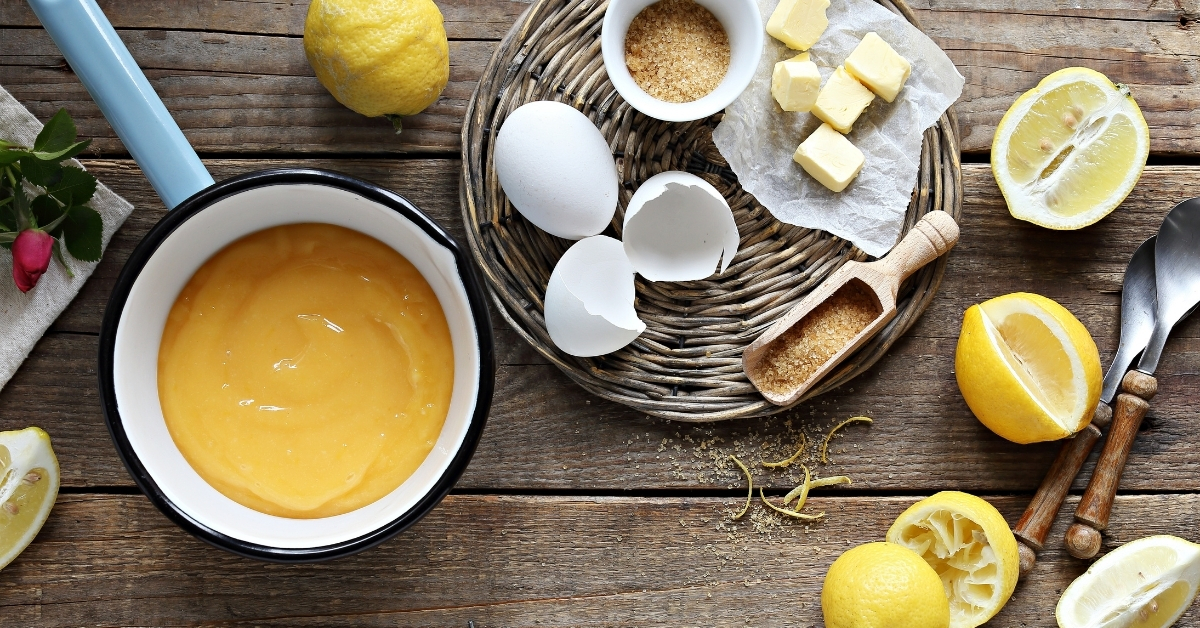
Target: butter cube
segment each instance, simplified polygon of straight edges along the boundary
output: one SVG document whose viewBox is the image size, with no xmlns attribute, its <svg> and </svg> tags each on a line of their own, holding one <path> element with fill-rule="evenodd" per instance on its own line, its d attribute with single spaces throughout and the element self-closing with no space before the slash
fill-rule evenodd
<svg viewBox="0 0 1200 628">
<path fill-rule="evenodd" d="M 865 162 L 864 154 L 843 135 L 827 123 L 822 125 L 800 144 L 794 155 L 794 159 L 808 173 L 827 188 L 836 193 L 844 190 L 861 171 Z"/>
<path fill-rule="evenodd" d="M 875 32 L 869 32 L 861 41 L 845 61 L 847 71 L 873 92 L 888 102 L 893 102 L 911 73 L 911 66 L 908 60 L 900 55 Z"/>
<path fill-rule="evenodd" d="M 829 0 L 781 0 L 769 19 L 766 28 L 768 34 L 782 42 L 790 48 L 798 50 L 807 50 L 812 47 L 827 28 L 828 22 L 825 12 L 830 4 Z"/>
<path fill-rule="evenodd" d="M 802 53 L 794 58 L 776 63 L 773 71 L 772 82 L 772 94 L 784 111 L 795 112 L 809 112 L 816 101 L 820 89 L 821 79 L 816 64 L 808 60 L 808 53 Z"/>
<path fill-rule="evenodd" d="M 812 109 L 812 113 L 841 133 L 849 133 L 855 121 L 876 96 L 845 70 L 845 66 L 839 66 L 826 82 L 820 92 Z"/>
</svg>

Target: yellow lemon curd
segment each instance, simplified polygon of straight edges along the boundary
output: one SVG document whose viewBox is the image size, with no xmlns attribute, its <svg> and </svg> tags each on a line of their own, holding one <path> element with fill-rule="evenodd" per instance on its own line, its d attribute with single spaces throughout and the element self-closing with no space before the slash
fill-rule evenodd
<svg viewBox="0 0 1200 628">
<path fill-rule="evenodd" d="M 263 513 L 290 518 L 320 518 L 346 513 L 376 501 L 401 485 L 425 459 L 438 438 L 450 404 L 454 368 L 451 335 L 437 296 L 417 269 L 394 249 L 363 233 L 327 224 L 292 224 L 265 229 L 234 242 L 209 259 L 189 281 L 172 306 L 162 337 L 157 370 L 160 401 L 169 432 L 183 455 L 200 476 L 231 500 Z"/>
</svg>

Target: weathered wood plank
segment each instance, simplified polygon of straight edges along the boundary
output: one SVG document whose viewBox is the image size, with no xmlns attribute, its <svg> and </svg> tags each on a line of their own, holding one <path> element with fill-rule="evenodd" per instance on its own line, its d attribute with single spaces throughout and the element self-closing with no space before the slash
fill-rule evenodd
<svg viewBox="0 0 1200 628">
<path fill-rule="evenodd" d="M 496 45 L 490 41 L 451 41 L 450 81 L 440 99 L 423 113 L 405 119 L 405 132 L 398 136 L 386 120 L 365 118 L 340 105 L 315 78 L 304 56 L 301 38 L 183 31 L 132 30 L 120 34 L 189 141 L 202 152 L 275 152 L 290 150 L 325 152 L 408 153 L 446 153 L 457 149 L 461 119 L 481 71 Z M 76 120 L 81 137 L 93 137 L 92 153 L 126 153 L 98 109 L 42 29 L 0 29 L 0 83 L 43 121 L 65 106 Z"/>
<path fill-rule="evenodd" d="M 140 29 L 190 30 L 226 33 L 302 36 L 308 0 L 200 0 L 187 2 L 154 0 L 99 0 L 99 5 L 117 30 Z M 533 0 L 437 0 L 437 4 L 442 13 L 447 34 L 450 39 L 499 39 Z M 0 24 L 16 27 L 37 27 L 41 25 L 24 0 L 0 0 Z"/>
<path fill-rule="evenodd" d="M 1200 49 L 1192 31 L 1198 10 L 1197 2 L 1101 3 L 1032 2 L 1028 0 L 990 1 L 913 1 L 923 26 L 957 65 L 967 81 L 958 109 L 965 152 L 989 152 L 995 126 L 1018 94 L 1034 87 L 1047 74 L 1066 67 L 1085 66 L 1100 71 L 1115 82 L 1128 84 L 1150 126 L 1152 152 L 1175 155 L 1196 152 L 1191 114 L 1200 95 L 1196 62 Z"/>
<path fill-rule="evenodd" d="M 954 253 L 941 293 L 923 319 L 878 367 L 851 386 L 775 419 L 696 427 L 659 423 L 623 407 L 593 399 L 550 366 L 499 320 L 495 321 L 502 364 L 495 406 L 483 442 L 461 486 L 472 488 L 601 490 L 723 488 L 741 481 L 724 457 L 732 451 L 751 460 L 788 454 L 796 435 L 788 429 L 807 429 L 813 437 L 841 418 L 865 413 L 879 420 L 869 429 L 853 428 L 848 436 L 864 454 L 835 456 L 837 464 L 826 471 L 851 474 L 861 488 L 894 490 L 963 487 L 981 491 L 1032 491 L 1055 453 L 1054 445 L 1021 447 L 999 439 L 978 424 L 963 404 L 953 377 L 953 352 L 962 312 L 972 303 L 1016 290 L 1036 291 L 1063 302 L 1093 331 L 1105 359 L 1116 346 L 1118 294 L 1124 263 L 1139 241 L 1151 234 L 1172 203 L 1200 192 L 1200 167 L 1151 167 L 1124 207 L 1094 227 L 1075 233 L 1052 232 L 1010 219 L 984 165 L 965 166 L 967 200 L 962 241 Z M 74 333 L 48 335 L 0 396 L 0 430 L 40 424 L 54 435 L 68 486 L 128 486 L 129 479 L 113 453 L 99 411 L 95 385 L 95 338 Z M 1200 322 L 1188 322 L 1169 346 L 1160 372 L 1162 388 L 1135 448 L 1123 487 L 1140 490 L 1191 490 L 1200 484 L 1200 465 L 1190 453 L 1198 446 L 1194 430 L 1184 429 L 1200 391 L 1191 373 L 1200 359 Z M 287 163 L 335 168 L 399 190 L 460 235 L 454 162 L 421 160 L 257 161 L 220 160 L 208 163 L 218 178 L 255 168 Z M 139 206 L 83 292 L 55 326 L 61 332 L 97 333 L 105 299 L 129 250 L 163 212 L 139 173 L 129 162 L 88 161 L 92 170 Z M 773 474 L 759 479 L 781 488 L 796 479 L 794 474 Z"/>
<path fill-rule="evenodd" d="M 757 510 L 753 521 L 727 523 L 737 498 L 601 498 L 452 496 L 409 532 L 380 547 L 351 558 L 320 565 L 292 566 L 267 565 L 239 558 L 201 544 L 172 525 L 139 496 L 64 495 L 35 544 L 0 574 L 6 623 L 43 626 L 106 625 L 453 626 L 500 626 L 735 625 L 820 626 L 820 590 L 828 565 L 850 546 L 881 539 L 890 523 L 915 497 L 812 499 L 812 508 L 828 512 L 826 520 L 806 527 L 783 523 Z M 1052 545 L 992 625 L 1002 626 L 1055 626 L 1053 611 L 1061 592 L 1086 566 Z M 1194 512 L 1200 505 L 1197 495 L 1148 495 L 1119 498 L 1115 510 L 1109 547 L 1151 534 L 1170 533 L 1193 539 L 1200 535 Z M 1024 504 L 1018 498 L 1002 497 L 990 500 L 1013 522 Z M 1200 610 L 1192 609 L 1177 625 L 1200 622 Z M 1062 537 L 1067 519 L 1064 512 L 1050 536 Z"/>
<path fill-rule="evenodd" d="M 413 153 L 455 153 L 464 107 L 498 39 L 526 5 L 522 0 L 453 1 L 441 3 L 453 38 L 451 82 L 442 99 L 424 114 L 412 118 L 401 137 L 393 137 L 385 121 L 365 119 L 339 106 L 316 81 L 305 61 L 300 38 L 305 1 L 202 0 L 191 4 L 138 1 L 104 3 L 121 34 L 193 144 L 202 152 Z M 1018 95 L 1052 71 L 1072 65 L 1088 65 L 1131 87 L 1150 123 L 1152 152 L 1166 155 L 1200 154 L 1200 142 L 1192 134 L 1191 114 L 1200 98 L 1197 59 L 1200 47 L 1191 29 L 1199 12 L 1196 2 L 1118 2 L 1078 6 L 1074 3 L 1026 0 L 917 0 L 912 3 L 925 28 L 958 66 L 968 81 L 958 108 L 963 134 L 964 151 L 987 153 L 996 123 Z M 105 155 L 125 152 L 47 37 L 20 0 L 0 1 L 0 24 L 22 27 L 0 29 L 0 82 L 43 119 L 65 105 L 78 120 L 83 134 L 96 138 L 95 150 Z"/>
</svg>

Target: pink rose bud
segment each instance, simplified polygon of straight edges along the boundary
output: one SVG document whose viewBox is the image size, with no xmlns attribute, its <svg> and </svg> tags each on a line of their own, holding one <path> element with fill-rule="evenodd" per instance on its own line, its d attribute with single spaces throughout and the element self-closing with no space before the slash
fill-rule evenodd
<svg viewBox="0 0 1200 628">
<path fill-rule="evenodd" d="M 13 265 L 13 275 L 16 285 L 23 293 L 29 291 L 35 286 L 41 275 L 45 273 L 49 265 L 52 251 L 53 239 L 47 232 L 36 229 L 28 229 L 19 233 L 12 245 Z"/>
</svg>

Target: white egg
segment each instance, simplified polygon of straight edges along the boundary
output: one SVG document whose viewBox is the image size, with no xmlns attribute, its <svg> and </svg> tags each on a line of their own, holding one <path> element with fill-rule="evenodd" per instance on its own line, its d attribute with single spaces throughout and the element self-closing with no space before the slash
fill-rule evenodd
<svg viewBox="0 0 1200 628">
<path fill-rule="evenodd" d="M 614 159 L 607 143 L 597 128 L 584 114 L 565 104 L 549 101 L 527 103 L 511 113 L 503 123 L 496 139 L 494 154 L 495 168 L 501 187 L 514 207 L 534 225 L 555 236 L 575 240 L 599 234 L 609 225 L 615 212 L 618 195 L 618 177 Z"/>
<path fill-rule="evenodd" d="M 620 242 L 606 236 L 595 236 L 578 241 L 568 249 L 553 270 L 546 291 L 544 313 L 548 332 L 553 342 L 566 353 L 583 358 L 607 354 L 626 346 L 643 332 L 647 326 L 638 317 L 634 307 L 634 271 Z"/>
<path fill-rule="evenodd" d="M 736 254 L 739 246 L 739 233 L 731 210 L 721 194 L 703 179 L 685 172 L 669 171 L 654 176 L 641 185 L 631 199 L 625 214 L 623 232 L 624 250 L 637 273 L 652 281 L 688 281 L 704 279 L 716 272 L 724 272 Z"/>
</svg>

